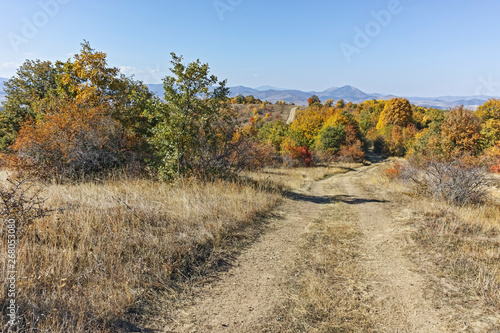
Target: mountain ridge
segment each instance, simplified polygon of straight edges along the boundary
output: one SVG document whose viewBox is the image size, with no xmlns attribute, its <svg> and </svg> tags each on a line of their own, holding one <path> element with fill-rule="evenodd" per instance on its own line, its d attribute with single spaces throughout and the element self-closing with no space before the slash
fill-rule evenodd
<svg viewBox="0 0 500 333">
<path fill-rule="evenodd" d="M 298 105 L 307 105 L 307 99 L 313 95 L 317 95 L 322 102 L 331 99 L 338 100 L 342 99 L 347 102 L 360 103 L 367 100 L 376 99 L 383 99 L 387 100 L 396 97 L 402 97 L 406 98 L 412 103 L 419 106 L 432 107 L 444 109 L 452 108 L 461 105 L 470 109 L 476 109 L 479 105 L 483 104 L 489 99 L 495 97 L 486 95 L 426 97 L 406 96 L 399 96 L 390 94 L 372 93 L 366 93 L 355 87 L 350 85 L 346 85 L 339 87 L 333 87 L 320 91 L 304 91 L 296 89 L 287 89 L 271 86 L 261 86 L 256 88 L 252 88 L 240 85 L 231 87 L 229 96 L 234 97 L 241 94 L 245 96 L 252 95 L 256 98 L 274 103 L 283 100 L 288 103 L 294 103 Z M 163 84 L 147 84 L 148 88 L 158 96 L 163 97 Z M 9 79 L 0 77 L 0 103 L 5 99 L 5 93 L 3 89 L 3 83 Z"/>
</svg>

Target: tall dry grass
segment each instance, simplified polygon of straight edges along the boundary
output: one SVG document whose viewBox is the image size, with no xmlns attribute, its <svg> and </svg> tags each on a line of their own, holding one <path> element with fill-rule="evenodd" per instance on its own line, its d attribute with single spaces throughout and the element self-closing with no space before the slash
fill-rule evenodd
<svg viewBox="0 0 500 333">
<path fill-rule="evenodd" d="M 200 274 L 217 264 L 227 244 L 244 235 L 246 230 L 257 225 L 261 215 L 269 211 L 280 200 L 280 195 L 251 186 L 223 181 L 208 183 L 188 181 L 174 185 L 148 180 L 123 179 L 101 183 L 84 183 L 69 185 L 50 185 L 41 193 L 48 198 L 48 206 L 64 209 L 26 227 L 17 244 L 17 284 L 20 327 L 22 332 L 115 332 L 131 327 L 127 320 L 146 311 L 155 293 L 173 287 L 177 281 L 184 281 Z M 0 244 L 0 259 L 3 277 L 6 272 L 7 246 L 5 236 Z M 7 300 L 6 293 L 1 293 L 0 306 L 5 310 Z M 7 317 L 1 316 L 0 327 L 5 328 Z M 0 233 L 4 237 L 7 230 L 2 223 Z M 2 278 L 0 284 L 5 292 L 7 282 Z"/>
<path fill-rule="evenodd" d="M 489 314 L 494 313 L 500 306 L 500 196 L 499 183 L 495 181 L 490 182 L 489 188 L 485 188 L 487 195 L 485 201 L 475 204 L 465 204 L 459 205 L 441 200 L 425 197 L 409 190 L 405 184 L 395 181 L 385 188 L 392 190 L 394 199 L 409 207 L 411 212 L 408 223 L 415 228 L 413 236 L 419 246 L 417 261 L 422 260 L 429 260 L 434 264 L 432 270 L 437 268 L 438 272 L 431 272 L 451 281 L 458 287 L 458 291 L 443 291 L 444 287 L 436 282 L 437 297 L 448 300 L 455 307 L 459 309 L 462 317 L 456 318 L 457 322 L 464 322 L 485 321 L 484 326 L 480 331 L 496 331 L 500 329 L 500 323 L 496 325 L 495 320 L 489 320 Z"/>
<path fill-rule="evenodd" d="M 440 202 L 432 202 L 420 200 L 412 203 L 414 210 L 421 212 L 420 218 L 414 220 L 414 224 L 417 228 L 414 238 L 431 254 L 432 259 L 442 271 L 459 283 L 465 292 L 470 295 L 479 295 L 486 304 L 496 308 L 500 307 L 500 206 L 492 202 L 482 205 L 457 207 Z"/>
</svg>

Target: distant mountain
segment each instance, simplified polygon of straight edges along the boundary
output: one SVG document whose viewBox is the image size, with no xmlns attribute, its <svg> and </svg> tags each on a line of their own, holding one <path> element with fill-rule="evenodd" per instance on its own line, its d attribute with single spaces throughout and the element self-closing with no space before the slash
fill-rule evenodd
<svg viewBox="0 0 500 333">
<path fill-rule="evenodd" d="M 350 85 L 346 85 L 341 87 L 333 87 L 320 92 L 286 89 L 270 86 L 264 86 L 253 88 L 242 86 L 229 87 L 231 97 L 239 95 L 252 95 L 256 98 L 274 103 L 283 100 L 289 103 L 294 103 L 298 105 L 307 105 L 307 99 L 313 95 L 317 95 L 323 102 L 329 99 L 337 100 L 342 99 L 348 102 L 358 103 L 372 99 L 382 99 L 387 100 L 398 96 L 388 94 L 372 93 L 366 93 Z M 412 103 L 416 105 L 444 109 L 452 108 L 461 105 L 470 109 L 475 109 L 480 105 L 484 104 L 491 96 L 480 95 L 478 96 L 454 96 L 430 97 L 405 97 Z M 163 84 L 148 84 L 149 89 L 158 96 L 163 97 L 164 93 Z M 5 94 L 3 90 L 3 83 L 9 79 L 0 77 L 0 102 L 5 101 Z"/>
<path fill-rule="evenodd" d="M 271 86 L 266 85 L 268 86 L 261 86 L 254 89 L 260 91 L 273 90 L 288 90 L 284 88 L 280 88 Z"/>
<path fill-rule="evenodd" d="M 367 94 L 356 88 L 349 85 L 338 88 L 332 88 L 328 89 L 323 92 L 315 94 L 322 100 L 334 99 L 337 100 L 342 99 L 355 102 L 358 101 L 365 101 L 374 97 Z"/>
<path fill-rule="evenodd" d="M 333 87 L 320 92 L 311 91 L 307 92 L 296 90 L 280 90 L 272 89 L 259 91 L 260 90 L 242 86 L 230 87 L 230 96 L 233 97 L 241 94 L 245 96 L 252 95 L 256 98 L 273 102 L 283 100 L 289 103 L 294 103 L 298 105 L 307 105 L 307 99 L 313 95 L 317 95 L 323 102 L 329 99 L 337 100 L 342 99 L 347 102 L 360 103 L 367 100 L 376 99 L 388 100 L 392 98 L 406 96 L 397 96 L 388 94 L 372 93 L 366 93 L 350 85 L 339 87 Z M 425 97 L 406 97 L 415 105 L 445 109 L 451 108 L 462 105 L 467 108 L 475 110 L 480 105 L 484 104 L 491 96 L 482 96 L 448 96 L 427 98 Z"/>
<path fill-rule="evenodd" d="M 294 90 L 283 89 L 277 90 L 278 89 L 260 90 L 242 86 L 230 87 L 231 92 L 230 96 L 233 97 L 241 94 L 245 96 L 252 95 L 256 98 L 273 102 L 283 100 L 289 103 L 294 103 L 300 105 L 307 105 L 307 99 L 313 95 L 317 95 L 321 101 L 325 101 L 329 99 L 333 99 L 337 100 L 342 99 L 346 101 L 359 102 L 369 99 L 374 98 L 373 96 L 369 95 L 354 87 L 348 85 L 338 88 L 336 87 L 330 88 L 322 92 Z"/>
</svg>

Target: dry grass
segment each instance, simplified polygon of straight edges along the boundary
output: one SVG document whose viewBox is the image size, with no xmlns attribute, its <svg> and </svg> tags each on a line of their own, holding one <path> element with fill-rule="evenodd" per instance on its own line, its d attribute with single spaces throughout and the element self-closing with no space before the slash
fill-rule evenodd
<svg viewBox="0 0 500 333">
<path fill-rule="evenodd" d="M 457 281 L 471 294 L 480 295 L 487 304 L 496 307 L 500 307 L 500 207 L 494 204 L 489 205 L 462 207 L 449 206 L 442 203 L 435 203 L 420 201 L 417 209 L 423 213 L 423 217 L 417 221 L 418 232 L 414 235 L 417 241 L 433 254 L 433 258 L 442 270 Z"/>
<path fill-rule="evenodd" d="M 498 188 L 491 187 L 489 191 L 491 200 L 483 204 L 458 206 L 439 201 L 412 195 L 402 199 L 401 193 L 406 190 L 397 183 L 393 188 L 395 195 L 404 204 L 408 205 L 413 213 L 409 222 L 415 227 L 414 238 L 422 251 L 414 252 L 430 260 L 438 270 L 437 274 L 450 280 L 459 290 L 450 289 L 437 279 L 434 286 L 436 299 L 444 300 L 457 309 L 456 323 L 473 322 L 469 328 L 473 331 L 495 331 L 500 329 L 500 318 L 494 318 L 490 315 L 496 313 L 500 305 L 500 206 L 497 200 L 499 196 Z M 416 258 L 418 262 L 424 258 Z"/>
<path fill-rule="evenodd" d="M 190 182 L 174 185 L 147 180 L 120 180 L 103 183 L 84 183 L 72 185 L 50 185 L 44 192 L 50 206 L 64 209 L 64 211 L 37 221 L 28 227 L 17 244 L 17 281 L 19 313 L 24 332 L 115 332 L 131 326 L 124 323 L 124 319 L 143 312 L 149 305 L 156 291 L 170 288 L 178 281 L 185 281 L 204 272 L 217 262 L 225 246 L 239 237 L 243 237 L 245 230 L 257 224 L 260 215 L 272 209 L 281 195 L 246 185 L 224 182 L 206 183 Z M 0 261 L 5 277 L 7 249 L 4 224 L 0 229 L 2 237 L 0 245 Z M 2 293 L 0 304 L 5 310 L 7 297 Z M 6 316 L 1 316 L 0 327 L 5 328 Z M 3 278 L 0 284 L 4 291 L 7 283 Z"/>
<path fill-rule="evenodd" d="M 363 278 L 364 274 L 360 265 L 359 248 L 361 232 L 356 226 L 355 219 L 346 204 L 340 202 L 328 206 L 327 211 L 321 220 L 313 221 L 308 227 L 301 240 L 301 245 L 298 257 L 289 274 L 287 301 L 276 310 L 264 331 L 268 332 L 375 332 L 374 323 L 370 308 L 371 300 L 367 293 L 368 287 Z"/>
</svg>

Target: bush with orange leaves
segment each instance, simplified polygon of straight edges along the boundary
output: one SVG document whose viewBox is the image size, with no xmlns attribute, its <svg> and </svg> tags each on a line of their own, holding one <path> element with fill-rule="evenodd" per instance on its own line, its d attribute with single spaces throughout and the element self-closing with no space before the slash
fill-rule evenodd
<svg viewBox="0 0 500 333">
<path fill-rule="evenodd" d="M 363 148 L 363 143 L 360 139 L 359 130 L 352 125 L 347 125 L 345 129 L 346 135 L 345 144 L 341 148 L 338 154 L 337 160 L 344 162 L 353 163 L 363 162 L 365 159 L 365 154 Z"/>
<path fill-rule="evenodd" d="M 304 146 L 297 147 L 292 145 L 286 145 L 285 148 L 286 153 L 284 157 L 285 162 L 291 166 L 302 166 L 309 167 L 313 166 L 313 154 L 308 147 Z"/>
<path fill-rule="evenodd" d="M 498 141 L 494 146 L 490 147 L 484 151 L 483 158 L 492 173 L 500 173 L 500 141 Z"/>
<path fill-rule="evenodd" d="M 29 121 L 23 125 L 15 142 L 13 148 L 24 167 L 35 171 L 40 177 L 60 176 L 67 178 L 80 177 L 122 166 L 126 160 L 126 153 L 134 143 L 133 137 L 127 136 L 119 123 L 110 116 L 112 108 L 104 103 L 96 105 L 86 102 L 80 102 L 72 100 L 50 98 L 36 107 L 40 109 L 39 115 L 35 120 Z"/>
<path fill-rule="evenodd" d="M 391 167 L 388 168 L 384 170 L 383 175 L 390 180 L 394 180 L 400 178 L 403 172 L 403 166 L 402 164 L 398 162 L 394 162 Z"/>
</svg>

